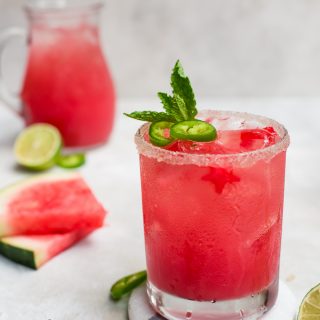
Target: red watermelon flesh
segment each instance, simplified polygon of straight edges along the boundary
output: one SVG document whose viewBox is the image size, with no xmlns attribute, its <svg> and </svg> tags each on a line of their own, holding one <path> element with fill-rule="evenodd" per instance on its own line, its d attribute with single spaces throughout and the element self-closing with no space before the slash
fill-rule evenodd
<svg viewBox="0 0 320 320">
<path fill-rule="evenodd" d="M 64 233 L 78 229 L 84 230 L 97 228 L 102 226 L 106 211 L 97 200 L 88 186 L 81 176 L 75 173 L 67 173 L 69 174 L 40 175 L 13 185 L 1 191 L 0 192 L 0 237 L 11 235 L 15 235 Z"/>
</svg>

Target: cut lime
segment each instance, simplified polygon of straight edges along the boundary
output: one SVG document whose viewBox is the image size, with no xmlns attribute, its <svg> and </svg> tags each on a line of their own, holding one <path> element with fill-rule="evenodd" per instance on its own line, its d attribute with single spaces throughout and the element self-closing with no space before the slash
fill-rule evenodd
<svg viewBox="0 0 320 320">
<path fill-rule="evenodd" d="M 51 125 L 41 123 L 32 125 L 26 128 L 20 133 L 15 142 L 14 151 L 18 164 L 33 170 L 44 170 L 53 166 L 62 146 L 62 139 L 58 129 Z"/>
<path fill-rule="evenodd" d="M 320 284 L 317 285 L 317 286 L 313 288 L 307 293 L 302 302 L 300 306 L 299 311 L 298 320 L 319 320 L 320 318 Z"/>
<path fill-rule="evenodd" d="M 85 162 L 85 155 L 81 153 L 76 153 L 78 154 L 63 155 L 59 155 L 59 156 L 56 161 L 56 164 L 59 166 L 63 168 L 76 168 L 82 166 Z"/>
</svg>

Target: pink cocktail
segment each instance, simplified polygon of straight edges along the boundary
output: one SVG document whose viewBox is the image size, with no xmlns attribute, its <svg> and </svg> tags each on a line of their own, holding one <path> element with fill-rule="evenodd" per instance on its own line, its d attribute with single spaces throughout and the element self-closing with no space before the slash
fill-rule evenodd
<svg viewBox="0 0 320 320">
<path fill-rule="evenodd" d="M 169 319 L 240 319 L 261 314 L 271 308 L 277 296 L 283 201 L 286 150 L 289 143 L 289 137 L 284 127 L 272 120 L 262 117 L 241 113 L 208 111 L 201 114 L 204 120 L 211 121 L 218 131 L 218 139 L 212 142 L 204 143 L 178 141 L 165 148 L 161 148 L 151 145 L 148 141 L 148 125 L 144 125 L 137 133 L 136 140 L 140 156 L 144 224 L 148 278 L 148 292 L 151 302 L 159 312 Z"/>
<path fill-rule="evenodd" d="M 52 124 L 61 131 L 66 147 L 85 147 L 98 145 L 106 141 L 111 133 L 114 119 L 115 107 L 115 94 L 110 74 L 101 48 L 98 29 L 97 18 L 101 5 L 97 1 L 95 5 L 63 9 L 55 8 L 42 9 L 38 8 L 28 8 L 28 16 L 31 22 L 28 61 L 21 96 L 23 103 L 23 115 L 27 125 L 38 122 L 44 122 Z"/>
</svg>

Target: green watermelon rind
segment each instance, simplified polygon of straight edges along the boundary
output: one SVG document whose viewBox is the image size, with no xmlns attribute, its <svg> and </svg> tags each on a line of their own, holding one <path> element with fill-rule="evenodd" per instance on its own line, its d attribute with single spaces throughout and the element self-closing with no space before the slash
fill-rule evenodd
<svg viewBox="0 0 320 320">
<path fill-rule="evenodd" d="M 37 269 L 57 255 L 61 253 L 88 235 L 96 229 L 79 229 L 67 233 L 59 234 L 40 235 L 30 236 L 26 235 L 6 237 L 0 239 L 0 254 L 15 262 L 26 266 L 33 269 Z"/>
<path fill-rule="evenodd" d="M 51 182 L 65 180 L 73 180 L 82 177 L 79 173 L 75 172 L 67 173 L 45 174 L 41 174 L 28 178 L 16 183 L 12 184 L 7 187 L 0 189 L 0 236 L 5 236 L 13 233 L 13 231 L 10 227 L 6 217 L 7 210 L 7 206 L 13 198 L 17 196 L 17 194 L 26 188 L 36 185 L 42 182 Z"/>
<path fill-rule="evenodd" d="M 12 245 L 11 244 L 1 240 L 0 245 L 0 252 L 2 255 L 15 262 L 36 270 L 39 267 L 36 265 L 35 252 L 26 248 L 22 248 Z"/>
</svg>

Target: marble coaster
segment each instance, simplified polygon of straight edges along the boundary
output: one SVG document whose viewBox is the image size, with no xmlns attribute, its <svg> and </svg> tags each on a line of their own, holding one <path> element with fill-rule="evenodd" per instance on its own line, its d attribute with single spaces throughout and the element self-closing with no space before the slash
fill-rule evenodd
<svg viewBox="0 0 320 320">
<path fill-rule="evenodd" d="M 261 320 L 293 320 L 295 316 L 296 310 L 298 309 L 296 300 L 292 293 L 289 289 L 286 284 L 280 281 L 279 286 L 279 293 L 276 305 L 267 313 L 263 316 Z M 135 289 L 131 296 L 129 300 L 128 310 L 129 320 L 164 320 L 164 318 L 156 314 L 149 304 L 147 298 L 145 285 Z"/>
</svg>

